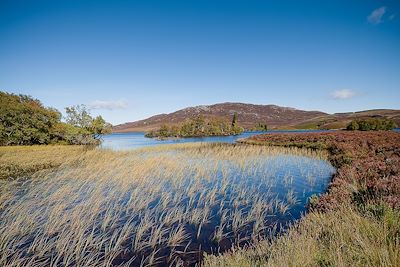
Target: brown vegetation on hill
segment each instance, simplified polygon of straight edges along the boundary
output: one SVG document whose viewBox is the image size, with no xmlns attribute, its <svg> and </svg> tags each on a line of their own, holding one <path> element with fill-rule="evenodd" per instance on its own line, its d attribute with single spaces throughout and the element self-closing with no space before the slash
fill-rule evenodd
<svg viewBox="0 0 400 267">
<path fill-rule="evenodd" d="M 344 113 L 328 114 L 318 111 L 307 111 L 273 105 L 257 105 L 241 103 L 221 103 L 219 104 L 198 106 L 194 107 L 189 107 L 172 113 L 156 115 L 146 119 L 117 125 L 113 127 L 113 132 L 146 132 L 159 129 L 162 125 L 166 124 L 169 126 L 177 126 L 189 120 L 201 115 L 210 120 L 230 120 L 236 112 L 238 115 L 238 126 L 247 130 L 253 129 L 260 124 L 267 125 L 269 129 L 344 129 L 353 119 L 380 118 L 391 119 L 400 126 L 400 110 L 374 110 Z"/>
<path fill-rule="evenodd" d="M 302 122 L 317 117 L 328 114 L 317 111 L 305 111 L 292 108 L 276 106 L 277 105 L 258 105 L 239 103 L 223 103 L 219 104 L 190 107 L 168 114 L 161 114 L 142 120 L 134 122 L 129 122 L 124 124 L 118 125 L 113 128 L 114 132 L 145 131 L 157 130 L 162 124 L 177 125 L 182 123 L 189 119 L 202 115 L 207 119 L 226 120 L 231 120 L 232 116 L 236 113 L 238 114 L 238 126 L 248 129 L 254 128 L 259 124 L 266 124 L 269 126 L 279 126 Z"/>
</svg>

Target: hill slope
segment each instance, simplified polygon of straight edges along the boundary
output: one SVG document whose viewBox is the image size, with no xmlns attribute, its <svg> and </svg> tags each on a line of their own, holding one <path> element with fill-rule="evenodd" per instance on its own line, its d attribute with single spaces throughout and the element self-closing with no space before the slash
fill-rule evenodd
<svg viewBox="0 0 400 267">
<path fill-rule="evenodd" d="M 344 128 L 352 120 L 358 118 L 384 117 L 393 119 L 400 126 L 400 110 L 394 110 L 384 109 L 355 112 L 329 114 L 318 111 L 306 111 L 293 108 L 276 106 L 277 105 L 259 105 L 240 103 L 227 103 L 190 107 L 167 114 L 159 114 L 146 119 L 133 122 L 129 122 L 114 126 L 113 132 L 133 132 L 148 131 L 157 129 L 164 124 L 179 124 L 190 118 L 196 117 L 201 114 L 207 118 L 216 118 L 220 119 L 231 120 L 234 113 L 238 112 L 238 124 L 246 129 L 250 129 L 259 123 L 266 123 L 270 129 L 278 128 L 283 129 L 335 129 Z"/>
<path fill-rule="evenodd" d="M 118 132 L 141 131 L 147 131 L 155 129 L 164 124 L 178 124 L 183 122 L 187 119 L 195 117 L 201 114 L 207 118 L 215 118 L 231 120 L 234 113 L 238 112 L 238 124 L 245 128 L 252 128 L 258 123 L 266 123 L 270 126 L 278 127 L 279 126 L 295 124 L 329 114 L 317 111 L 305 111 L 292 108 L 276 106 L 277 105 L 258 105 L 239 103 L 220 103 L 222 104 L 206 105 L 186 108 L 172 113 L 156 115 L 146 119 L 134 122 L 130 122 L 115 126 L 113 131 Z"/>
<path fill-rule="evenodd" d="M 400 127 L 400 110 L 382 109 L 377 109 L 375 110 L 370 110 L 355 112 L 341 113 L 337 113 L 329 115 L 313 118 L 302 122 L 295 125 L 295 128 L 300 129 L 336 129 L 345 128 L 351 121 L 355 119 L 378 118 L 385 118 L 392 119 Z"/>
</svg>

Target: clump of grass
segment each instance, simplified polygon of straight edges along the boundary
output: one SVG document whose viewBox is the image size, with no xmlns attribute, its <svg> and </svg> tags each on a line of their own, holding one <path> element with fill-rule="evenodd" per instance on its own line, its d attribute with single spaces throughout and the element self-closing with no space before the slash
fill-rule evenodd
<svg viewBox="0 0 400 267">
<path fill-rule="evenodd" d="M 328 213 L 313 212 L 307 215 L 298 225 L 292 226 L 288 233 L 272 241 L 264 240 L 257 243 L 250 248 L 244 249 L 239 248 L 219 256 L 206 255 L 204 266 L 210 267 L 225 266 L 316 266 L 397 266 L 400 261 L 400 211 L 385 207 L 380 216 L 376 216 L 372 213 L 356 210 L 351 206 L 343 206 L 339 209 Z"/>
</svg>

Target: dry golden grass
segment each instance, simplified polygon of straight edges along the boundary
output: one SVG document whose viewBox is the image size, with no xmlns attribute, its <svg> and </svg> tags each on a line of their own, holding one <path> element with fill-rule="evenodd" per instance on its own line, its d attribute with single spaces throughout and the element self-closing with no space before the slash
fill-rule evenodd
<svg viewBox="0 0 400 267">
<path fill-rule="evenodd" d="M 86 148 L 82 146 L 70 146 L 56 145 L 54 146 L 0 146 L 0 179 L 5 179 L 14 178 L 35 172 L 39 170 L 56 167 L 69 162 L 74 159 L 80 154 L 86 150 Z"/>
<path fill-rule="evenodd" d="M 352 266 L 366 266 L 370 267 L 381 266 L 399 266 L 400 260 L 400 212 L 389 208 L 379 207 L 379 215 L 374 212 L 361 213 L 348 205 L 338 210 L 325 213 L 314 212 L 307 215 L 301 223 L 291 228 L 288 233 L 272 241 L 261 241 L 246 249 L 238 249 L 220 256 L 206 255 L 204 266 L 209 267 L 235 266 L 239 267 L 268 266 L 339 266 L 343 267 Z"/>
<path fill-rule="evenodd" d="M 261 145 L 306 147 L 317 149 L 326 149 L 330 151 L 329 159 L 338 169 L 328 193 L 318 200 L 314 199 L 314 209 L 298 224 L 290 229 L 287 233 L 272 241 L 261 241 L 246 249 L 238 249 L 218 256 L 206 255 L 205 260 L 205 267 L 222 266 L 327 266 L 391 266 L 396 267 L 400 266 L 400 203 L 399 162 L 400 134 L 393 132 L 349 132 L 340 131 L 327 133 L 273 134 L 257 135 L 242 142 Z"/>
</svg>

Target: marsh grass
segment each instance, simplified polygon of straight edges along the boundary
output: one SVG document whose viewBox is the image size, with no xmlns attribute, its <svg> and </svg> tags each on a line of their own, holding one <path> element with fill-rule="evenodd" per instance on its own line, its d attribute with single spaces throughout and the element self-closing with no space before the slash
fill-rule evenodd
<svg viewBox="0 0 400 267">
<path fill-rule="evenodd" d="M 80 146 L 53 145 L 55 146 L 0 146 L 0 179 L 12 179 L 26 175 L 28 175 L 40 170 L 52 168 L 60 166 L 62 164 L 68 163 L 72 160 L 76 159 L 77 156 L 89 148 Z"/>
<path fill-rule="evenodd" d="M 275 229 L 280 229 L 300 216 L 305 207 L 308 197 L 325 189 L 334 170 L 326 161 L 326 153 L 294 148 L 278 148 L 240 145 L 188 143 L 184 144 L 160 146 L 125 152 L 115 152 L 108 150 L 71 151 L 63 164 L 34 173 L 29 180 L 18 179 L 2 185 L 0 200 L 0 266 L 95 266 L 138 265 L 149 266 L 171 264 L 193 264 L 201 259 L 203 252 L 211 253 L 222 252 L 234 246 L 242 247 L 271 235 Z M 18 157 L 17 153 L 25 150 L 17 148 L 17 152 L 8 156 L 6 162 L 13 161 L 21 165 L 29 161 L 29 157 Z M 320 183 L 309 185 L 307 176 L 315 177 Z M 47 152 L 52 159 L 58 159 L 59 152 Z M 47 162 L 43 152 L 40 162 Z"/>
<path fill-rule="evenodd" d="M 219 256 L 209 255 L 205 257 L 204 267 L 220 267 L 225 266 L 240 267 L 267 266 L 370 266 L 399 266 L 400 258 L 400 211 L 382 206 L 382 211 L 379 216 L 370 212 L 357 210 L 347 204 L 339 209 L 328 213 L 313 212 L 308 214 L 300 224 L 292 226 L 287 233 L 273 240 L 263 240 L 254 243 L 248 248 L 238 248 Z"/>
<path fill-rule="evenodd" d="M 337 171 L 327 193 L 319 197 L 315 195 L 310 198 L 310 204 L 312 211 L 278 237 L 268 240 L 263 238 L 244 248 L 236 247 L 229 251 L 219 255 L 205 255 L 204 265 L 208 267 L 225 266 L 308 266 L 312 267 L 331 266 L 382 266 L 395 267 L 400 266 L 400 206 L 399 167 L 400 159 L 399 154 L 400 134 L 393 132 L 349 132 L 339 131 L 328 133 L 288 134 L 260 135 L 241 141 L 245 143 L 259 145 L 293 147 L 304 147 L 316 149 L 326 149 L 330 153 L 329 160 L 333 166 L 337 167 Z M 318 178 L 310 173 L 302 172 L 310 184 L 318 185 Z"/>
</svg>

